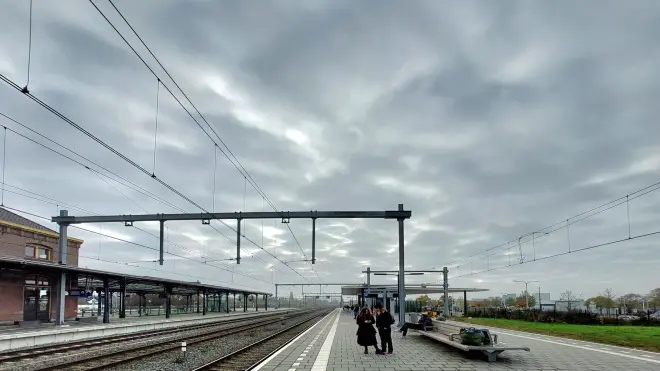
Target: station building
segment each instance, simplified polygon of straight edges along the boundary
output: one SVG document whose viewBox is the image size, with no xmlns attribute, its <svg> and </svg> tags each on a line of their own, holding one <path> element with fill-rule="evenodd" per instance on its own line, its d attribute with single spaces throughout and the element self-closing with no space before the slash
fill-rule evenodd
<svg viewBox="0 0 660 371">
<path fill-rule="evenodd" d="M 31 326 L 45 322 L 59 322 L 58 313 L 60 277 L 65 276 L 64 321 L 82 320 L 78 312 L 78 301 L 80 297 L 90 297 L 96 292 L 97 304 L 90 319 L 109 323 L 113 308 L 117 305 L 119 319 L 126 318 L 127 303 L 129 298 L 138 297 L 137 313 L 140 317 L 148 307 L 146 295 L 157 295 L 165 301 L 163 305 L 165 318 L 169 319 L 172 313 L 196 313 L 204 315 L 208 312 L 228 312 L 237 310 L 237 305 L 241 306 L 244 312 L 248 311 L 248 301 L 256 312 L 260 307 L 267 310 L 270 293 L 201 283 L 146 276 L 139 276 L 78 267 L 79 250 L 84 240 L 68 237 L 67 264 L 59 264 L 59 233 L 0 207 L 0 324 L 10 324 Z M 185 305 L 173 307 L 173 297 L 185 300 Z"/>
<path fill-rule="evenodd" d="M 57 316 L 57 295 L 58 275 L 44 270 L 36 271 L 4 267 L 0 264 L 0 322 L 13 322 L 34 321 L 49 322 Z M 12 212 L 0 206 L 0 258 L 39 263 L 50 263 L 57 264 L 58 256 L 59 233 Z M 69 266 L 77 267 L 78 263 L 79 250 L 84 241 L 80 239 L 69 237 L 67 262 Z M 69 319 L 77 317 L 77 297 L 65 297 L 65 318 Z M 71 289 L 71 283 L 67 281 L 66 286 L 67 290 Z M 76 282 L 72 286 L 78 286 Z"/>
</svg>

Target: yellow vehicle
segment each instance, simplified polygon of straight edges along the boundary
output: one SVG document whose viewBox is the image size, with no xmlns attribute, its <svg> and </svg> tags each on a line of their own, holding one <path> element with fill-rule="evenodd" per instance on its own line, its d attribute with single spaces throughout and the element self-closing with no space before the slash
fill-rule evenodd
<svg viewBox="0 0 660 371">
<path fill-rule="evenodd" d="M 423 312 L 422 313 L 426 314 L 433 318 L 437 318 L 441 313 L 441 312 L 437 306 L 427 306 L 423 308 Z"/>
</svg>

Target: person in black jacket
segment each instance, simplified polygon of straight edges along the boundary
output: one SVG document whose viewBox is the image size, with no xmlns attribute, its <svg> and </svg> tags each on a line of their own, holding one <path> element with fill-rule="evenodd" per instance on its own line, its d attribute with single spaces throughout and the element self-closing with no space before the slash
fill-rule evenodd
<svg viewBox="0 0 660 371">
<path fill-rule="evenodd" d="M 380 312 L 376 319 L 376 327 L 378 330 L 380 336 L 382 352 L 384 353 L 393 354 L 393 346 L 391 334 L 391 327 L 395 322 L 395 321 L 392 315 L 380 305 L 377 308 Z"/>
<path fill-rule="evenodd" d="M 384 354 L 377 346 L 376 331 L 374 327 L 375 320 L 371 312 L 368 308 L 363 308 L 360 314 L 357 318 L 356 323 L 358 324 L 357 337 L 357 342 L 359 345 L 364 347 L 364 353 L 368 355 L 368 347 L 373 345 L 377 354 Z"/>
<path fill-rule="evenodd" d="M 427 314 L 422 314 L 417 324 L 409 322 L 405 322 L 405 324 L 403 325 L 399 331 L 402 332 L 404 338 L 407 334 L 408 329 L 413 329 L 424 330 L 424 328 L 433 326 L 431 319 Z"/>
</svg>

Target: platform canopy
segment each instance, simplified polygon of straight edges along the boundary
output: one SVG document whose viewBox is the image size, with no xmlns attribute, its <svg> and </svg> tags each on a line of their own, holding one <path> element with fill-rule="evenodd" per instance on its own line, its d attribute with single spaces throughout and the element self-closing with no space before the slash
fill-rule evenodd
<svg viewBox="0 0 660 371">
<path fill-rule="evenodd" d="M 4 257 L 0 259 L 0 268 L 35 274 L 49 274 L 65 272 L 74 277 L 80 289 L 103 287 L 103 280 L 107 278 L 110 291 L 119 291 L 121 280 L 126 284 L 126 291 L 130 293 L 164 293 L 166 286 L 172 287 L 172 294 L 179 295 L 195 294 L 202 290 L 206 290 L 208 294 L 215 293 L 249 294 L 273 296 L 271 293 L 221 286 L 211 285 L 198 282 L 182 281 L 156 277 L 131 275 L 72 266 L 60 265 L 52 262 L 29 260 L 17 258 Z"/>
<path fill-rule="evenodd" d="M 406 295 L 440 294 L 444 292 L 442 285 L 406 285 L 405 290 Z M 362 285 L 344 286 L 341 287 L 342 295 L 362 295 L 363 292 L 367 287 L 366 283 Z M 369 290 L 370 294 L 387 292 L 390 293 L 395 293 L 399 291 L 396 285 L 370 285 Z M 449 287 L 448 292 L 453 293 L 482 292 L 490 291 L 489 289 L 475 288 L 467 288 Z"/>
</svg>

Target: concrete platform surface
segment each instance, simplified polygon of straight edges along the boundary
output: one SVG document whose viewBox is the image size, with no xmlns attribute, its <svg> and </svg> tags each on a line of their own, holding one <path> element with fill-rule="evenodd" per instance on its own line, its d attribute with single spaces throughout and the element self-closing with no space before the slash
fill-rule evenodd
<svg viewBox="0 0 660 371">
<path fill-rule="evenodd" d="M 269 371 L 322 371 L 366 371 L 370 370 L 389 371 L 417 371 L 428 370 L 439 371 L 515 370 L 526 371 L 532 370 L 553 371 L 629 370 L 642 371 L 660 370 L 660 360 L 656 359 L 657 353 L 637 351 L 630 349 L 610 347 L 592 343 L 580 342 L 559 338 L 549 338 L 506 330 L 493 329 L 499 336 L 499 341 L 511 345 L 529 346 L 532 352 L 508 351 L 501 354 L 496 362 L 488 363 L 485 358 L 477 357 L 411 332 L 405 339 L 397 332 L 393 333 L 394 355 L 376 355 L 371 348 L 370 353 L 366 356 L 356 342 L 356 325 L 352 315 L 341 311 L 335 311 L 320 321 L 309 331 L 280 352 L 275 354 L 254 370 Z"/>
<path fill-rule="evenodd" d="M 88 323 L 72 322 L 63 326 L 49 326 L 37 328 L 21 329 L 4 329 L 0 331 L 0 351 L 33 346 L 108 336 L 144 331 L 155 330 L 190 325 L 217 322 L 239 317 L 259 316 L 274 313 L 284 313 L 298 309 L 282 308 L 284 309 L 274 309 L 243 312 L 217 313 L 177 315 L 167 319 L 163 317 L 133 317 L 122 319 L 114 318 L 110 324 L 96 323 Z"/>
</svg>

